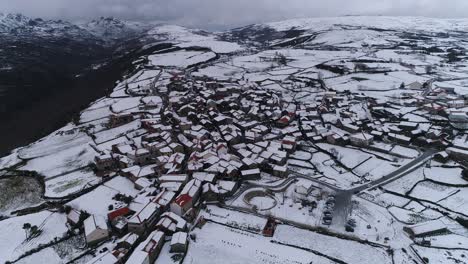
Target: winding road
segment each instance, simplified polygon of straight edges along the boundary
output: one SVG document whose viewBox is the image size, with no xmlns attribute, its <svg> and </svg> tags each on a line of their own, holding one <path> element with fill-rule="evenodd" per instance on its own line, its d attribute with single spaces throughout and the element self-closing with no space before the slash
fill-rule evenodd
<svg viewBox="0 0 468 264">
<path fill-rule="evenodd" d="M 335 207 L 333 213 L 333 221 L 332 225 L 335 227 L 344 227 L 348 217 L 352 210 L 352 199 L 353 195 L 366 190 L 375 188 L 398 179 L 404 176 L 425 164 L 429 160 L 431 159 L 434 154 L 438 152 L 438 150 L 432 149 L 428 149 L 415 159 L 383 177 L 371 182 L 351 189 L 345 190 L 339 188 L 335 186 L 306 175 L 294 171 L 290 171 L 291 176 L 278 184 L 266 184 L 251 182 L 246 182 L 229 200 L 233 202 L 244 193 L 250 189 L 261 187 L 274 192 L 278 192 L 284 190 L 291 184 L 298 179 L 307 179 L 321 186 L 329 189 L 335 192 Z"/>
</svg>

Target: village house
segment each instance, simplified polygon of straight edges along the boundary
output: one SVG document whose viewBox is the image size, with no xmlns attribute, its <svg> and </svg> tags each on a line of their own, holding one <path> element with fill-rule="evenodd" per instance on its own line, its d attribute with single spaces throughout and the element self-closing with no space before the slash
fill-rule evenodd
<svg viewBox="0 0 468 264">
<path fill-rule="evenodd" d="M 109 238 L 109 232 L 106 221 L 103 217 L 91 215 L 84 221 L 84 227 L 85 237 L 86 241 L 89 246 L 95 245 Z"/>
<path fill-rule="evenodd" d="M 185 253 L 187 249 L 188 240 L 187 239 L 187 233 L 185 232 L 176 232 L 178 233 L 174 233 L 171 239 L 170 246 L 170 252 L 175 253 Z"/>
<path fill-rule="evenodd" d="M 447 232 L 447 225 L 440 220 L 431 220 L 433 221 L 429 221 L 414 225 L 410 226 L 406 226 L 402 229 L 409 234 L 412 238 L 419 237 L 431 236 Z"/>
<path fill-rule="evenodd" d="M 132 212 L 127 206 L 120 208 L 112 211 L 108 213 L 107 217 L 113 231 L 117 234 L 122 235 L 128 232 L 128 221 L 127 216 L 131 214 Z"/>
<path fill-rule="evenodd" d="M 188 181 L 189 177 L 187 174 L 164 174 L 157 178 L 160 183 L 173 182 L 185 183 Z"/>
<path fill-rule="evenodd" d="M 163 232 L 156 230 L 151 233 L 146 240 L 142 242 L 136 247 L 134 251 L 130 256 L 126 263 L 131 264 L 141 264 L 154 263 L 160 252 L 164 244 L 164 240 L 165 236 Z"/>
<path fill-rule="evenodd" d="M 274 166 L 273 167 L 273 175 L 277 177 L 281 177 L 282 178 L 287 177 L 287 165 L 282 166 L 276 165 Z"/>
<path fill-rule="evenodd" d="M 139 148 L 127 154 L 127 155 L 130 159 L 134 161 L 134 163 L 140 165 L 144 165 L 148 164 L 151 160 L 151 154 L 149 150 L 143 148 Z"/>
<path fill-rule="evenodd" d="M 158 229 L 166 233 L 167 234 L 173 234 L 173 233 L 185 230 L 187 226 L 187 222 L 180 216 L 172 212 L 165 212 L 161 217 L 156 226 Z"/>
<path fill-rule="evenodd" d="M 117 239 L 117 244 L 112 252 L 113 255 L 117 257 L 117 259 L 121 260 L 125 257 L 137 246 L 137 242 L 139 238 L 140 237 L 136 234 L 132 233 L 127 233 L 127 234 L 118 240 Z"/>
<path fill-rule="evenodd" d="M 341 123 L 341 128 L 346 131 L 350 133 L 356 133 L 361 129 L 357 126 L 353 125 L 349 123 Z M 340 123 L 341 122 L 337 123 L 340 124 Z"/>
<path fill-rule="evenodd" d="M 72 227 L 73 227 L 80 223 L 82 213 L 81 212 L 77 210 L 72 208 L 67 214 L 67 223 Z"/>
<path fill-rule="evenodd" d="M 174 202 L 170 204 L 171 211 L 180 216 L 184 216 L 189 210 L 193 208 L 193 206 L 198 199 L 201 192 L 201 181 L 193 179 L 186 184 L 181 192 Z"/>
<path fill-rule="evenodd" d="M 463 149 L 454 147 L 450 147 L 446 149 L 446 152 L 453 158 L 457 160 L 461 160 L 465 161 L 468 160 L 468 150 Z"/>
<path fill-rule="evenodd" d="M 149 179 L 145 178 L 138 178 L 134 183 L 134 185 L 135 189 L 140 190 L 146 189 L 152 185 L 152 183 Z"/>
<path fill-rule="evenodd" d="M 149 202 L 144 206 L 137 212 L 128 220 L 128 228 L 129 232 L 132 232 L 140 235 L 144 234 L 147 230 L 151 230 L 155 225 L 161 213 L 161 207 L 158 203 Z"/>
<path fill-rule="evenodd" d="M 154 169 L 156 165 L 150 165 L 142 167 L 138 166 L 139 165 L 135 165 L 133 166 L 128 168 L 122 169 L 122 175 L 134 182 L 142 178 L 150 178 L 154 176 L 156 174 Z"/>
<path fill-rule="evenodd" d="M 160 206 L 162 210 L 166 210 L 169 206 L 172 201 L 174 200 L 175 196 L 176 195 L 174 191 L 167 190 L 163 190 L 155 196 L 152 200 L 152 201 Z"/>
<path fill-rule="evenodd" d="M 118 127 L 119 126 L 129 123 L 134 120 L 133 115 L 131 114 L 114 114 L 110 116 L 108 126 L 110 128 Z"/>
<path fill-rule="evenodd" d="M 466 112 L 463 112 L 451 111 L 449 115 L 449 119 L 451 123 L 452 126 L 459 129 L 468 129 L 468 116 Z"/>
<path fill-rule="evenodd" d="M 96 169 L 99 171 L 105 171 L 112 170 L 118 167 L 118 164 L 111 154 L 105 154 L 97 156 L 95 158 Z"/>
<path fill-rule="evenodd" d="M 292 136 L 285 136 L 282 141 L 282 148 L 286 150 L 287 152 L 291 152 L 295 151 L 296 147 L 296 138 Z"/>
<path fill-rule="evenodd" d="M 447 102 L 448 107 L 453 108 L 463 108 L 465 105 L 465 101 L 463 100 L 452 100 Z"/>
<path fill-rule="evenodd" d="M 260 177 L 260 171 L 258 168 L 256 169 L 243 170 L 242 169 L 241 174 L 242 179 L 246 180 L 250 180 L 259 179 Z"/>
<path fill-rule="evenodd" d="M 401 134 L 395 133 L 388 133 L 388 138 L 402 144 L 409 145 L 411 142 L 411 138 Z"/>
<path fill-rule="evenodd" d="M 365 133 L 358 133 L 350 135 L 350 143 L 353 145 L 360 147 L 367 147 L 371 145 L 373 141 L 374 137 L 372 135 Z"/>
<path fill-rule="evenodd" d="M 193 178 L 198 180 L 203 183 L 214 183 L 216 180 L 216 175 L 211 173 L 203 172 L 196 172 L 192 174 L 192 176 Z"/>
<path fill-rule="evenodd" d="M 202 187 L 202 197 L 205 202 L 215 202 L 219 201 L 221 197 L 219 189 L 217 185 L 210 183 L 205 183 Z"/>
<path fill-rule="evenodd" d="M 402 129 L 402 130 L 411 131 L 417 129 L 419 127 L 419 123 L 413 122 L 403 121 L 399 123 L 398 127 Z"/>
</svg>

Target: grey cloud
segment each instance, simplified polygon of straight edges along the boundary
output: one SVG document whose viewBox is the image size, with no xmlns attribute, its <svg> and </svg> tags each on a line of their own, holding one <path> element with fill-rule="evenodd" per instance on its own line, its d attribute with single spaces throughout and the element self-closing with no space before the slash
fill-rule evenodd
<svg viewBox="0 0 468 264">
<path fill-rule="evenodd" d="M 464 0 L 192 0 L 0 0 L 0 12 L 18 12 L 33 17 L 56 18 L 64 18 L 74 20 L 90 19 L 101 16 L 111 16 L 131 20 L 154 20 L 208 29 L 234 27 L 254 23 L 301 17 L 336 16 L 351 14 L 364 15 L 404 15 L 442 17 L 462 17 L 468 14 L 468 1 Z"/>
</svg>

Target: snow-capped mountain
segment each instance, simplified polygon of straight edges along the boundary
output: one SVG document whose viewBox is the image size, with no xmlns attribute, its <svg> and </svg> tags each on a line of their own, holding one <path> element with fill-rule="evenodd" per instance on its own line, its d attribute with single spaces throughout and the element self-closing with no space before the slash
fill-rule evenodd
<svg viewBox="0 0 468 264">
<path fill-rule="evenodd" d="M 20 14 L 0 14 L 0 34 L 10 38 L 15 37 L 33 37 L 54 38 L 63 37 L 100 40 L 108 42 L 112 42 L 135 36 L 142 32 L 151 28 L 152 23 L 143 23 L 124 21 L 113 18 L 101 18 L 84 23 L 74 23 L 62 20 L 44 20 L 39 18 L 33 19 Z"/>
<path fill-rule="evenodd" d="M 85 23 L 78 25 L 85 29 L 95 36 L 103 38 L 107 40 L 116 40 L 134 37 L 147 30 L 153 27 L 155 23 L 148 22 L 148 23 L 129 21 L 124 21 L 110 17 L 101 17 L 101 18 Z"/>
<path fill-rule="evenodd" d="M 468 20 L 464 19 L 439 19 L 420 17 L 396 17 L 374 16 L 345 16 L 347 17 L 313 18 L 296 19 L 260 24 L 255 24 L 231 30 L 221 34 L 226 38 L 255 45 L 263 44 L 274 45 L 296 45 L 301 44 L 336 45 L 342 43 L 360 41 L 360 44 L 369 45 L 376 45 L 393 41 L 397 42 L 405 39 L 411 37 L 410 34 L 417 34 L 423 37 L 428 35 L 438 39 L 443 38 L 449 35 L 461 37 L 468 32 Z"/>
<path fill-rule="evenodd" d="M 18 28 L 23 27 L 27 25 L 31 22 L 32 23 L 31 19 L 21 14 L 8 14 L 0 13 L 0 32 L 3 33 L 7 33 L 11 32 L 11 30 Z"/>
</svg>

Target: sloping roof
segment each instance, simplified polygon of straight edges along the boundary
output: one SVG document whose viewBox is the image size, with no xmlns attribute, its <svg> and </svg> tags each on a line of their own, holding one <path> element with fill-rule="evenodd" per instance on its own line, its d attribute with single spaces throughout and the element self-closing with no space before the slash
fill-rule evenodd
<svg viewBox="0 0 468 264">
<path fill-rule="evenodd" d="M 103 218 L 104 217 L 91 215 L 84 221 L 85 235 L 88 236 L 96 230 L 98 229 L 107 230 L 107 225 L 106 220 Z"/>
<path fill-rule="evenodd" d="M 111 221 L 115 219 L 117 217 L 126 215 L 130 213 L 130 211 L 128 207 L 122 207 L 122 208 L 115 210 L 109 213 L 108 214 L 108 219 Z"/>
<path fill-rule="evenodd" d="M 187 241 L 187 233 L 185 232 L 177 232 L 173 234 L 170 245 L 179 244 L 185 244 Z"/>
<path fill-rule="evenodd" d="M 189 195 L 187 194 L 183 194 L 176 198 L 175 203 L 179 205 L 181 207 L 185 207 L 183 206 L 189 202 L 191 202 L 193 198 Z"/>
</svg>

